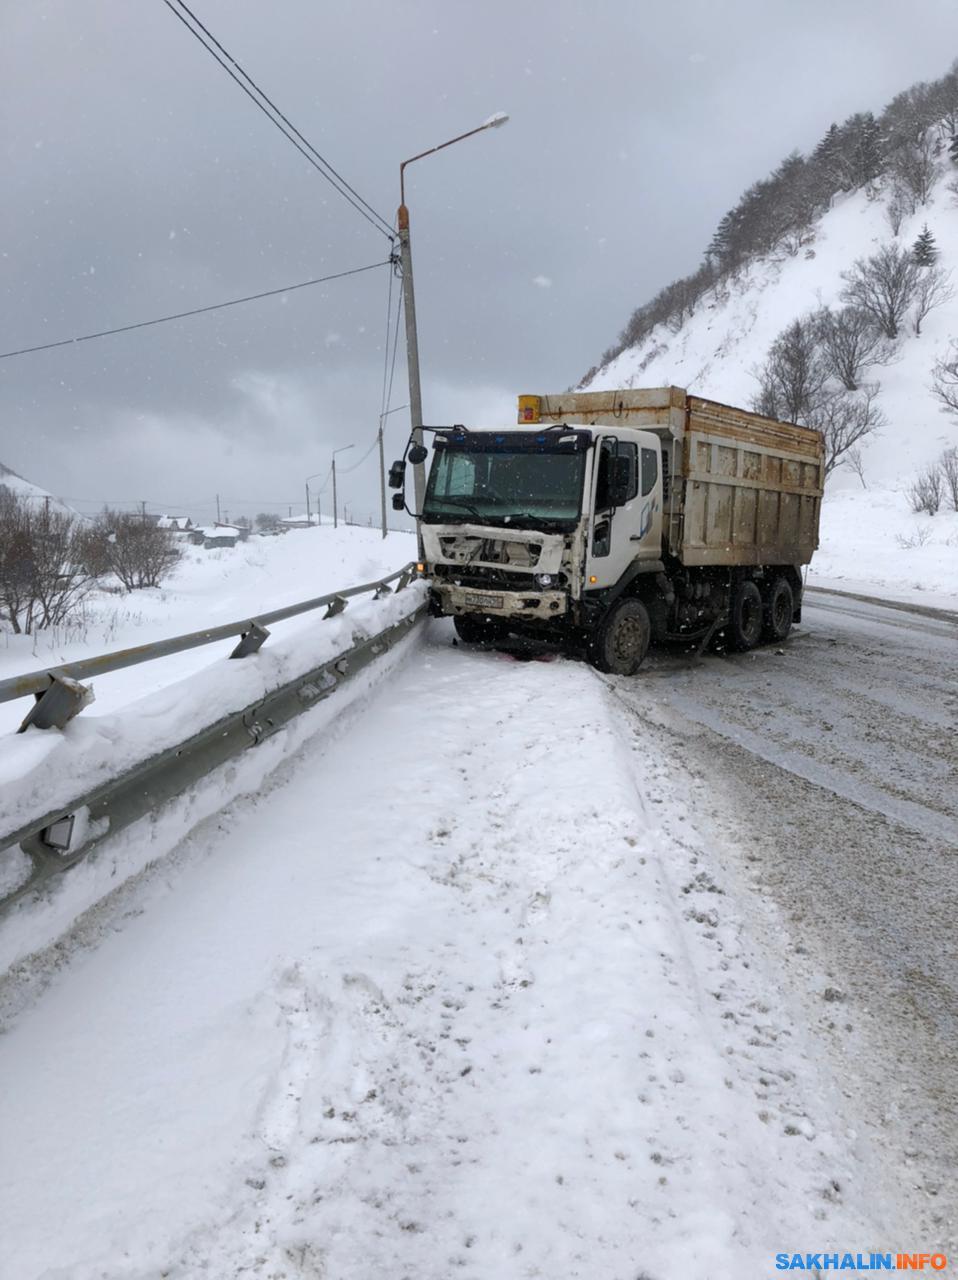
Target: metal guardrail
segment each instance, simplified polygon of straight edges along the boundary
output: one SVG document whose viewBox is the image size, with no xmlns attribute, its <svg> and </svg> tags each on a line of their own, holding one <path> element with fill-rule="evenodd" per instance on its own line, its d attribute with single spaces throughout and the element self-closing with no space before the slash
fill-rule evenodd
<svg viewBox="0 0 958 1280">
<path fill-rule="evenodd" d="M 373 591 L 375 598 L 390 591 L 389 583 L 396 581 L 399 591 L 413 578 L 415 566 L 411 561 L 401 569 L 375 582 L 363 584 L 238 621 L 162 640 L 0 680 L 0 703 L 33 694 L 38 701 L 20 727 L 20 732 L 32 725 L 39 728 L 61 727 L 87 703 L 88 693 L 77 681 L 160 658 L 236 636 L 241 638 L 230 658 L 241 658 L 257 651 L 269 636 L 268 625 L 326 606 L 326 618 L 343 612 L 348 598 Z"/>
<path fill-rule="evenodd" d="M 0 899 L 0 913 L 89 855 L 100 842 L 174 798 L 229 759 L 265 741 L 302 712 L 312 708 L 406 636 L 427 611 L 425 603 L 407 617 L 275 689 L 255 703 L 228 714 L 188 738 L 13 829 L 0 832 L 0 855 L 18 847 L 33 863 L 25 879 Z M 53 678 L 109 671 L 239 634 L 244 638 L 231 657 L 243 656 L 258 649 L 267 633 L 261 625 L 329 605 L 325 618 L 341 613 L 349 597 L 368 592 L 384 594 L 395 580 L 397 592 L 413 579 L 411 564 L 386 578 L 263 615 L 258 618 L 139 647 L 2 682 L 6 699 L 38 692 L 37 683 L 44 676 L 48 684 L 39 686 L 39 708 Z M 255 647 L 239 653 L 248 634 L 255 636 Z M 81 812 L 85 818 L 74 840 L 75 819 Z"/>
</svg>

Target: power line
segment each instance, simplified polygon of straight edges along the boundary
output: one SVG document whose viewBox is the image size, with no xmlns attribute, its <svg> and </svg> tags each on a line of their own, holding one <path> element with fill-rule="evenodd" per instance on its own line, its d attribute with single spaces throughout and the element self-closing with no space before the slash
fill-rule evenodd
<svg viewBox="0 0 958 1280">
<path fill-rule="evenodd" d="M 291 285 L 254 294 L 145 321 L 95 332 L 53 342 L 0 353 L 0 359 L 4 359 L 79 343 L 211 312 L 333 281 L 356 275 L 389 265 L 392 260 L 388 260 L 318 278 L 314 278 Z"/>
<path fill-rule="evenodd" d="M 339 475 L 347 475 L 359 468 L 366 460 L 378 445 L 378 432 L 371 445 L 359 460 L 348 468 L 339 468 Z"/>
<path fill-rule="evenodd" d="M 177 6 L 170 0 L 163 0 L 168 8 L 239 86 L 250 99 L 313 166 L 367 221 L 391 240 L 395 239 L 392 227 L 336 170 L 291 122 L 182 0 L 175 0 Z M 224 57 L 218 56 L 217 48 Z M 208 37 L 209 43 L 202 36 Z"/>
</svg>

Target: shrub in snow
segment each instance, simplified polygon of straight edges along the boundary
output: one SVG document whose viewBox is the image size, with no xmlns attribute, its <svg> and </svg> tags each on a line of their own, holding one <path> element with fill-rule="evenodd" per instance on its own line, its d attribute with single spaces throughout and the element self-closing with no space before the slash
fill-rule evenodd
<svg viewBox="0 0 958 1280">
<path fill-rule="evenodd" d="M 944 411 L 958 414 L 958 342 L 953 340 L 947 355 L 936 361 L 932 371 L 932 392 Z"/>
<path fill-rule="evenodd" d="M 944 488 L 944 479 L 939 462 L 934 462 L 918 475 L 908 491 L 908 496 L 913 512 L 925 512 L 933 516 L 940 509 Z"/>
<path fill-rule="evenodd" d="M 155 525 L 132 513 L 115 511 L 106 508 L 97 519 L 90 557 L 91 566 L 99 573 L 112 572 L 127 590 L 156 587 L 174 568 L 183 554 L 170 532 Z"/>
<path fill-rule="evenodd" d="M 958 447 L 953 446 L 943 452 L 939 461 L 945 493 L 953 509 L 958 512 Z"/>
</svg>

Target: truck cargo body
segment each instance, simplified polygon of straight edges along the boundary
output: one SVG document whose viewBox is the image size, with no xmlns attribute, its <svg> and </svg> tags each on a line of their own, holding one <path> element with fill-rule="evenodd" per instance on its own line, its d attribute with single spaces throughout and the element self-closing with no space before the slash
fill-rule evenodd
<svg viewBox="0 0 958 1280">
<path fill-rule="evenodd" d="M 760 639 L 781 639 L 801 611 L 801 568 L 817 547 L 824 469 L 821 435 L 807 428 L 780 422 L 670 388 L 519 397 L 519 431 L 438 432 L 422 516 L 423 549 L 436 611 L 452 615 L 466 638 L 490 639 L 509 631 L 546 631 L 583 640 L 598 665 L 614 670 L 636 669 L 650 639 L 695 638 L 725 627 L 733 647 L 746 648 Z"/>
</svg>

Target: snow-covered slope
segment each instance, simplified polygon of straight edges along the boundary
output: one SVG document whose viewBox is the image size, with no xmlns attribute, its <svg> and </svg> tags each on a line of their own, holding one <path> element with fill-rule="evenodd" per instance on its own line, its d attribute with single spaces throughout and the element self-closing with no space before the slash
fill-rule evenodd
<svg viewBox="0 0 958 1280">
<path fill-rule="evenodd" d="M 77 512 L 61 500 L 53 496 L 39 486 L 26 479 L 0 462 L 0 485 L 14 492 L 18 497 L 39 505 L 49 500 L 51 510 L 63 512 L 73 516 L 78 516 Z"/>
<path fill-rule="evenodd" d="M 895 238 L 885 213 L 887 195 L 870 198 L 864 189 L 837 198 L 794 257 L 783 252 L 755 260 L 740 276 L 706 294 L 678 334 L 659 324 L 640 345 L 626 349 L 586 384 L 589 389 L 676 385 L 713 399 L 748 407 L 759 387 L 755 375 L 777 335 L 799 316 L 824 305 L 841 306 L 842 272 L 890 242 L 909 248 L 926 223 L 941 250 L 937 265 L 953 272 L 953 283 L 958 287 L 958 204 L 946 185 L 955 178 L 954 169 L 948 169 L 936 184 L 929 202 L 903 221 Z M 958 334 L 958 295 L 925 318 L 918 338 L 907 325 L 895 363 L 869 372 L 869 379 L 881 383 L 880 404 L 888 425 L 862 443 L 868 484 L 897 488 L 909 483 L 917 469 L 930 463 L 947 447 L 958 443 L 958 422 L 942 413 L 930 390 L 932 366 Z M 829 479 L 830 490 L 859 487 L 858 478 L 841 467 Z"/>
</svg>

